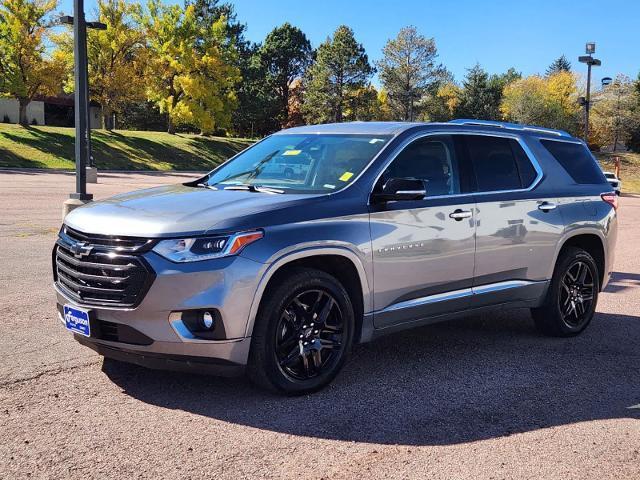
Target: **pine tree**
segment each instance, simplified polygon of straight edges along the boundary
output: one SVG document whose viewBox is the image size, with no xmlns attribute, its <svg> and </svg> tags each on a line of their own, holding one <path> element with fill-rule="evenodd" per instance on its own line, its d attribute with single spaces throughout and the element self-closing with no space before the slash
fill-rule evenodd
<svg viewBox="0 0 640 480">
<path fill-rule="evenodd" d="M 571 64 L 569 60 L 564 56 L 566 55 L 562 55 L 558 58 L 547 68 L 546 73 L 547 77 L 557 73 L 565 71 L 566 72 L 571 72 Z"/>
<path fill-rule="evenodd" d="M 353 31 L 347 26 L 341 25 L 334 33 L 333 37 L 326 40 L 318 49 L 316 62 L 308 69 L 305 78 L 305 93 L 303 110 L 306 121 L 312 123 L 340 122 L 344 120 L 344 114 L 347 109 L 354 110 L 353 99 L 359 89 L 367 86 L 369 77 L 374 73 L 374 69 L 370 64 L 363 46 L 355 40 Z"/>
<path fill-rule="evenodd" d="M 417 104 L 424 95 L 428 88 L 436 84 L 440 78 L 443 68 L 435 63 L 438 55 L 434 39 L 421 36 L 415 27 L 411 26 L 402 28 L 396 38 L 389 40 L 383 50 L 384 57 L 378 64 L 382 85 L 387 92 L 390 106 L 393 110 L 396 117 L 408 121 L 413 121 L 417 116 Z"/>
<path fill-rule="evenodd" d="M 266 86 L 272 92 L 276 116 L 281 126 L 287 125 L 289 118 L 289 98 L 293 83 L 301 78 L 312 61 L 313 51 L 310 43 L 303 31 L 285 22 L 283 25 L 272 30 L 267 36 L 259 51 L 259 60 L 260 68 L 264 72 Z"/>
</svg>

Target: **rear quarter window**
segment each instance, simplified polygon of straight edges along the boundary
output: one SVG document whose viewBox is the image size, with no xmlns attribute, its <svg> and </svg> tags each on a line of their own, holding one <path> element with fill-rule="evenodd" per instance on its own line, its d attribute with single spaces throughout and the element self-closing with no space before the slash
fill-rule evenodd
<svg viewBox="0 0 640 480">
<path fill-rule="evenodd" d="M 582 144 L 550 140 L 541 140 L 541 143 L 567 172 L 577 184 L 598 184 L 607 183 L 606 179 L 593 157 L 586 147 Z"/>
</svg>

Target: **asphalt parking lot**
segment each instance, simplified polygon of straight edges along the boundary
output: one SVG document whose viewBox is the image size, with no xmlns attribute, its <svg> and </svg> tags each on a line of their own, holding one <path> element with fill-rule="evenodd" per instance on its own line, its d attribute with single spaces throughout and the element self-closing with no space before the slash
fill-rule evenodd
<svg viewBox="0 0 640 480">
<path fill-rule="evenodd" d="M 619 236 L 614 278 L 600 300 L 596 318 L 584 334 L 574 339 L 549 339 L 536 334 L 527 310 L 492 313 L 397 334 L 356 348 L 349 364 L 331 387 L 310 397 L 282 398 L 255 389 L 244 379 L 225 379 L 145 370 L 139 367 L 103 362 L 97 354 L 75 343 L 58 322 L 51 280 L 51 250 L 60 224 L 61 206 L 75 180 L 68 174 L 0 171 L 0 359 L 0 478 L 230 478 L 392 478 L 467 479 L 536 478 L 565 479 L 640 478 L 640 197 L 626 196 L 621 199 Z M 158 184 L 182 181 L 190 175 L 112 174 L 101 175 L 101 184 L 89 186 L 96 198 Z"/>
</svg>

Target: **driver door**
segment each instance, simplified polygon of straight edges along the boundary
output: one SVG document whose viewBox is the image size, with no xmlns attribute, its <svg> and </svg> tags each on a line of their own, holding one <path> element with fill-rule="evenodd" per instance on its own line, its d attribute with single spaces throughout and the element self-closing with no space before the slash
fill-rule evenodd
<svg viewBox="0 0 640 480">
<path fill-rule="evenodd" d="M 421 200 L 401 201 L 373 204 L 370 209 L 370 223 L 372 242 L 374 278 L 374 324 L 376 328 L 383 328 L 469 308 L 474 269 L 475 243 L 475 204 L 472 196 L 467 194 L 470 190 L 468 168 L 453 135 L 430 135 L 418 139 L 411 143 L 391 162 L 375 187 L 379 189 L 389 178 L 418 178 L 426 181 L 427 197 Z"/>
</svg>

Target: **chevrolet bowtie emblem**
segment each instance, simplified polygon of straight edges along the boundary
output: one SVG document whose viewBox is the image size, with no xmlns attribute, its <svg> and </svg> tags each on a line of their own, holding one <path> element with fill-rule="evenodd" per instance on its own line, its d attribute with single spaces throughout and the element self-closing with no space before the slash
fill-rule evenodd
<svg viewBox="0 0 640 480">
<path fill-rule="evenodd" d="M 78 242 L 73 244 L 69 248 L 70 250 L 76 258 L 82 258 L 88 256 L 91 252 L 94 247 L 84 242 Z"/>
</svg>

